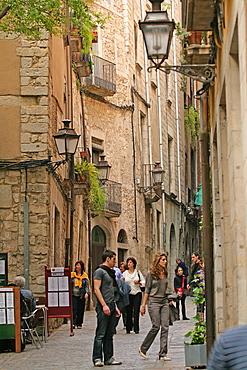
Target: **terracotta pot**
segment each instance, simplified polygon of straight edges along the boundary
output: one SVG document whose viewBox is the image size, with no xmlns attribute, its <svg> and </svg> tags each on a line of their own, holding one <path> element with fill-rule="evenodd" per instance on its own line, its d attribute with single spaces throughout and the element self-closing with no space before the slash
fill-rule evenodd
<svg viewBox="0 0 247 370">
<path fill-rule="evenodd" d="M 202 35 L 202 31 L 196 31 L 195 34 L 195 43 L 197 44 L 201 44 Z"/>
<path fill-rule="evenodd" d="M 188 35 L 188 40 L 189 44 L 194 44 L 195 42 L 195 32 L 194 31 L 190 31 L 191 35 L 189 37 Z"/>
</svg>

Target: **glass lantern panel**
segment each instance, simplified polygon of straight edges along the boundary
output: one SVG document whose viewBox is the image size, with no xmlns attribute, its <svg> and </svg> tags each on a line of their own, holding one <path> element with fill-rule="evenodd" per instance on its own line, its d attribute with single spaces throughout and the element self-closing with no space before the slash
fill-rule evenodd
<svg viewBox="0 0 247 370">
<path fill-rule="evenodd" d="M 142 27 L 143 32 L 145 39 L 146 48 L 147 48 L 148 57 L 154 59 L 162 59 L 167 57 L 168 52 L 169 40 L 169 36 L 172 29 L 172 26 L 168 24 L 169 25 L 159 24 L 143 24 Z"/>
</svg>

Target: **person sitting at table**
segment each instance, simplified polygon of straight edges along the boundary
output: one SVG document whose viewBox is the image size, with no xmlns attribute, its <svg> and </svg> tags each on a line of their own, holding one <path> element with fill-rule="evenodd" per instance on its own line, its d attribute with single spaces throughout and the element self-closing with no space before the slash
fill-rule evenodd
<svg viewBox="0 0 247 370">
<path fill-rule="evenodd" d="M 32 313 L 36 308 L 36 302 L 32 292 L 29 290 L 24 288 L 25 284 L 25 278 L 21 276 L 17 276 L 14 281 L 15 286 L 19 286 L 20 288 L 20 292 L 24 298 L 25 300 L 29 300 L 30 302 L 30 307 L 29 307 Z"/>
</svg>

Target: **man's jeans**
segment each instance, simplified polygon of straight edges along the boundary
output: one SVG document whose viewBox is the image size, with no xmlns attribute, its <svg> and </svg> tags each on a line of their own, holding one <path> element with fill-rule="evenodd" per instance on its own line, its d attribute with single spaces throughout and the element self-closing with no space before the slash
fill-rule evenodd
<svg viewBox="0 0 247 370">
<path fill-rule="evenodd" d="M 97 325 L 94 342 L 93 353 L 93 363 L 97 359 L 103 360 L 102 349 L 104 354 L 104 362 L 108 361 L 113 355 L 113 337 L 115 329 L 116 323 L 116 315 L 115 304 L 110 304 L 107 306 L 111 309 L 111 314 L 109 315 L 104 314 L 103 310 L 101 305 L 97 304 L 96 306 L 97 320 Z"/>
</svg>

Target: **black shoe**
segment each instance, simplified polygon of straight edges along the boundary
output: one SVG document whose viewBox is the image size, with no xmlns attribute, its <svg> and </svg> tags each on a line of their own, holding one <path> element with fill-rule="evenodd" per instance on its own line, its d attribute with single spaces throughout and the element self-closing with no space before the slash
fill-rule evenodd
<svg viewBox="0 0 247 370">
<path fill-rule="evenodd" d="M 135 331 L 135 334 L 139 334 L 139 331 Z"/>
<path fill-rule="evenodd" d="M 186 317 L 184 318 L 182 319 L 184 320 L 190 320 L 190 319 Z"/>
</svg>

